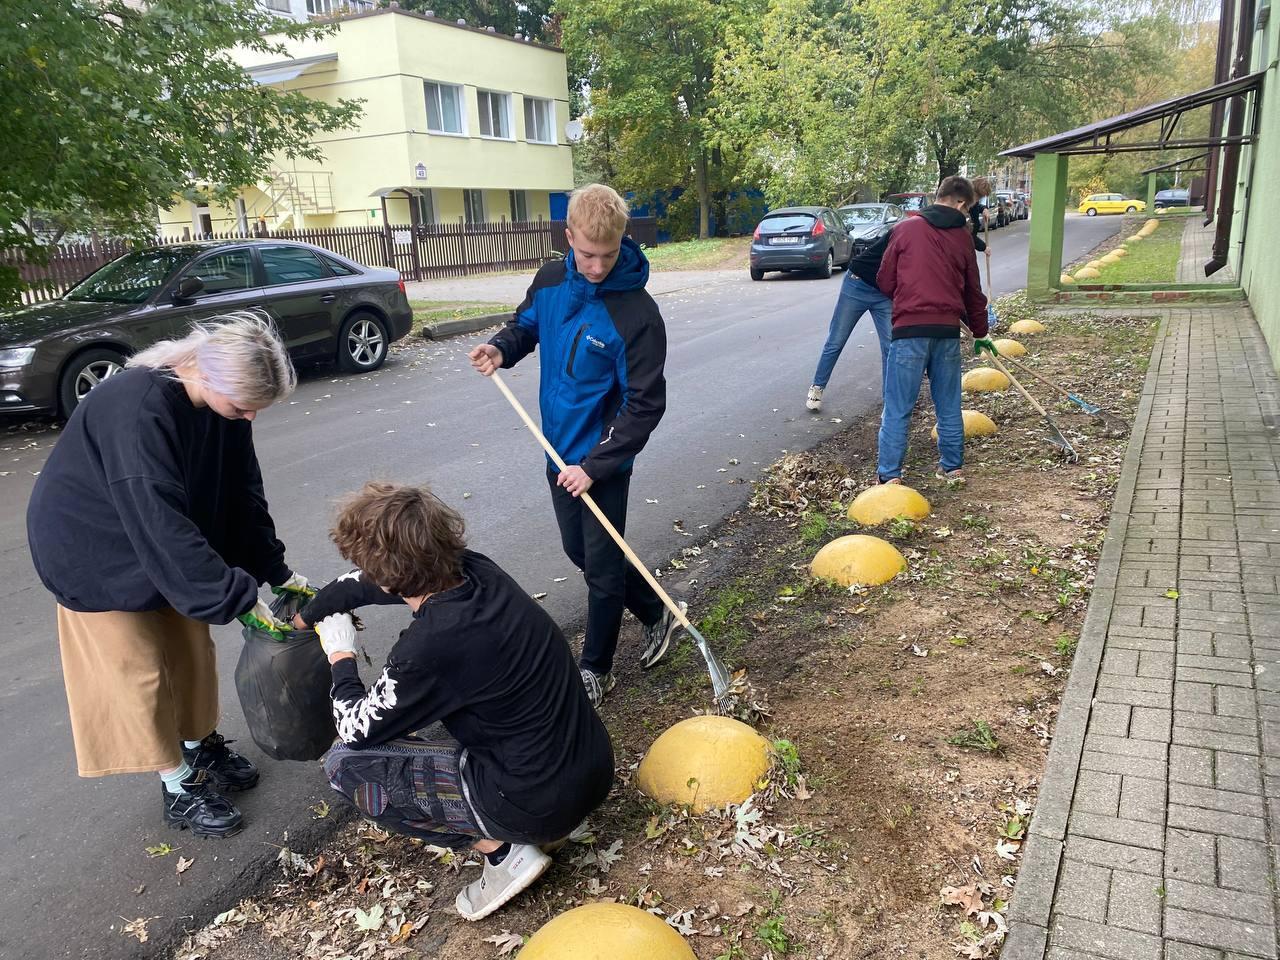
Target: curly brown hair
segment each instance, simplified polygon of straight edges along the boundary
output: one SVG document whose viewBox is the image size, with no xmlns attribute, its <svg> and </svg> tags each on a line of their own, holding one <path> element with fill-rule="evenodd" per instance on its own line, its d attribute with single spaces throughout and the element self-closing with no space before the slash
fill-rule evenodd
<svg viewBox="0 0 1280 960">
<path fill-rule="evenodd" d="M 425 487 L 404 486 L 383 482 L 368 482 L 361 490 L 344 500 L 331 532 L 331 537 L 342 556 L 360 568 L 368 579 L 397 596 L 416 597 L 438 592 L 455 584 L 461 576 L 461 561 L 465 543 L 463 518 Z"/>
</svg>

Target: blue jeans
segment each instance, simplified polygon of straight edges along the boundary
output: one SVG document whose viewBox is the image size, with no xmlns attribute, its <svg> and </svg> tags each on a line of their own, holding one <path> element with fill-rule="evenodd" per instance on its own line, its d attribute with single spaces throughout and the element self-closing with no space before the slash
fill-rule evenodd
<svg viewBox="0 0 1280 960">
<path fill-rule="evenodd" d="M 911 416 L 919 394 L 923 374 L 928 373 L 931 394 L 938 422 L 938 446 L 942 469 L 948 472 L 962 467 L 964 437 L 961 395 L 961 361 L 959 338 L 912 337 L 893 340 L 890 347 L 884 390 L 884 404 L 879 434 L 878 473 L 882 480 L 900 477 L 907 446 Z"/>
<path fill-rule="evenodd" d="M 825 389 L 841 352 L 858 321 L 865 312 L 870 312 L 878 335 L 882 362 L 882 383 L 885 372 L 891 336 L 892 300 L 848 270 L 843 281 L 828 333 L 812 383 Z"/>
</svg>

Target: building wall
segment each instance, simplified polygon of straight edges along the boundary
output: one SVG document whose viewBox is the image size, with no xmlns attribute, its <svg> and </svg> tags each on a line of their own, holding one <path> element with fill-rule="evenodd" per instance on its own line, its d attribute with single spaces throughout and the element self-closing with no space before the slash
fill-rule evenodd
<svg viewBox="0 0 1280 960">
<path fill-rule="evenodd" d="M 1237 210 L 1233 226 L 1233 267 L 1237 266 L 1241 282 L 1269 346 L 1274 364 L 1280 370 L 1280 270 L 1276 266 L 1276 251 L 1280 249 L 1280 192 L 1275 188 L 1280 182 L 1280 26 L 1274 9 L 1270 21 L 1264 29 L 1255 33 L 1253 69 L 1268 69 L 1263 84 L 1262 108 L 1257 143 L 1242 153 L 1241 182 L 1237 190 Z M 1247 201 L 1245 190 L 1251 179 Z"/>
<path fill-rule="evenodd" d="M 463 216 L 462 189 L 484 189 L 491 219 L 510 218 L 509 188 L 528 191 L 529 216 L 549 215 L 549 192 L 571 189 L 573 182 L 571 149 L 562 130 L 569 119 L 567 67 L 563 51 L 400 11 L 384 10 L 343 19 L 338 30 L 329 36 L 286 43 L 292 60 L 334 54 L 338 59 L 316 63 L 299 76 L 277 86 L 332 103 L 342 99 L 363 99 L 363 115 L 352 128 L 321 136 L 315 142 L 325 155 L 322 163 L 276 157 L 275 168 L 302 176 L 328 172 L 335 213 L 304 216 L 304 227 L 359 226 L 382 222 L 378 190 L 405 187 L 434 189 L 437 200 L 437 219 L 456 221 Z M 429 132 L 424 82 L 430 80 L 462 86 L 466 121 L 463 136 Z M 510 94 L 511 139 L 481 137 L 478 93 L 481 89 Z M 526 141 L 523 96 L 552 100 L 554 145 Z M 179 233 L 192 222 L 190 207 L 184 200 L 159 216 L 162 233 Z M 408 222 L 408 202 L 392 197 L 388 202 L 390 219 Z M 212 211 L 216 230 L 235 229 L 235 216 L 230 210 Z M 276 62 L 281 58 L 243 51 L 239 60 L 247 67 Z M 244 192 L 252 220 L 264 196 L 251 187 Z M 425 165 L 426 178 L 419 176 L 418 164 Z"/>
</svg>

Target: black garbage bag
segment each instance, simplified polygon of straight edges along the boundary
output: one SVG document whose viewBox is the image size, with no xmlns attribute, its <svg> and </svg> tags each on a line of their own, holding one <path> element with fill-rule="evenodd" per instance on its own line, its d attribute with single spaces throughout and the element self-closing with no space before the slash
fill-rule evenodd
<svg viewBox="0 0 1280 960">
<path fill-rule="evenodd" d="M 269 756 L 278 760 L 313 761 L 323 756 L 336 738 L 330 694 L 332 682 L 330 666 L 315 630 L 291 630 L 283 634 L 283 641 L 269 632 L 245 627 L 243 631 L 245 642 L 235 670 L 235 684 L 249 731 L 254 742 Z M 278 619 L 288 622 L 306 601 L 294 594 L 286 593 L 276 598 L 270 607 Z"/>
</svg>

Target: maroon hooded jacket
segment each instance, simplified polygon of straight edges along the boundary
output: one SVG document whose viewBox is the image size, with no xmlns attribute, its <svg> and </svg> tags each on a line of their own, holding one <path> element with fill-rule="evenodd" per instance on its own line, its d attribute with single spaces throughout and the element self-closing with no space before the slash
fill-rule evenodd
<svg viewBox="0 0 1280 960">
<path fill-rule="evenodd" d="M 969 231 L 969 219 L 957 209 L 935 204 L 896 226 L 876 277 L 879 289 L 892 300 L 892 338 L 923 337 L 959 338 L 961 320 L 965 318 L 975 337 L 985 337 L 988 331 L 986 298 L 982 291 L 973 240 Z"/>
</svg>

